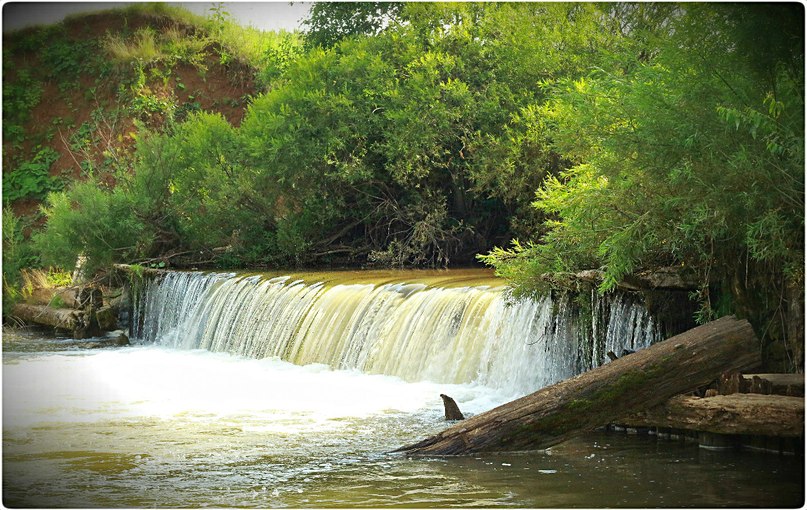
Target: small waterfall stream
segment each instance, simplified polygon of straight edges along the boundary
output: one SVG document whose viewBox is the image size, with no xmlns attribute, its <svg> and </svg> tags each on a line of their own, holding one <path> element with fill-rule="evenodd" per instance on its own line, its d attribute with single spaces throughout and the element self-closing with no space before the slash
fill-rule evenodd
<svg viewBox="0 0 807 510">
<path fill-rule="evenodd" d="M 745 452 L 714 452 L 675 442 L 639 440 L 595 431 L 552 448 L 552 455 L 523 453 L 434 459 L 384 454 L 446 429 L 440 393 L 452 395 L 466 415 L 477 415 L 545 385 L 607 362 L 607 350 L 638 349 L 658 340 L 669 325 L 664 316 L 648 314 L 634 294 L 563 293 L 507 306 L 503 283 L 482 270 L 443 271 L 355 271 L 304 273 L 289 275 L 170 272 L 132 282 L 131 337 L 139 345 L 81 351 L 32 329 L 3 332 L 3 502 L 13 507 L 57 508 L 240 507 L 258 508 L 513 507 L 796 507 L 804 500 L 804 464 L 797 458 L 766 456 L 749 463 Z M 591 491 L 591 487 L 614 487 L 619 491 Z"/>
<path fill-rule="evenodd" d="M 203 349 L 260 359 L 274 357 L 300 365 L 319 363 L 338 369 L 355 369 L 366 373 L 396 376 L 411 382 L 427 380 L 447 384 L 480 384 L 521 396 L 606 362 L 608 350 L 641 349 L 660 339 L 660 329 L 652 316 L 628 294 L 617 293 L 602 297 L 593 292 L 574 296 L 566 294 L 508 304 L 504 286 L 490 284 L 490 278 L 462 279 L 455 284 L 437 285 L 412 279 L 361 283 L 337 277 L 322 281 L 291 276 L 239 275 L 231 273 L 173 272 L 146 279 L 133 308 L 132 338 L 139 343 L 153 343 L 181 349 Z"/>
</svg>

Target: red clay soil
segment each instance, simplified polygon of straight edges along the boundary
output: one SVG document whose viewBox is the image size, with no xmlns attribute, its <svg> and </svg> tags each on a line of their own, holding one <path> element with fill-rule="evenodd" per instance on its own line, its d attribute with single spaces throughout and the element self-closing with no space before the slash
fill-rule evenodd
<svg viewBox="0 0 807 510">
<path fill-rule="evenodd" d="M 33 110 L 25 127 L 26 139 L 17 149 L 4 140 L 3 147 L 4 172 L 12 171 L 11 162 L 30 158 L 37 143 L 50 147 L 59 153 L 59 158 L 51 167 L 50 174 L 75 179 L 82 179 L 80 161 L 89 155 L 98 169 L 104 157 L 104 151 L 111 148 L 118 154 L 131 156 L 134 151 L 134 139 L 137 129 L 132 116 L 118 100 L 118 83 L 109 78 L 103 79 L 93 75 L 81 75 L 78 88 L 60 91 L 55 83 L 45 81 L 40 102 Z M 207 71 L 202 72 L 190 64 L 180 63 L 174 66 L 167 82 L 157 79 L 150 79 L 147 84 L 153 94 L 166 99 L 173 98 L 178 106 L 197 101 L 202 110 L 221 113 L 232 125 L 239 126 L 244 116 L 248 100 L 256 91 L 251 68 L 237 62 L 221 65 L 215 46 L 207 47 L 208 55 L 204 62 Z M 104 37 L 108 33 L 124 31 L 131 33 L 142 27 L 150 26 L 159 32 L 170 26 L 191 33 L 195 28 L 161 16 L 127 15 L 103 13 L 71 19 L 65 22 L 68 38 L 75 40 Z M 85 121 L 98 128 L 93 136 L 98 142 L 84 152 L 76 153 L 69 148 L 70 139 Z M 5 77 L 6 81 L 13 79 L 17 70 L 29 68 L 36 77 L 37 58 L 35 53 L 25 52 L 12 55 L 13 65 Z M 35 220 L 40 201 L 32 199 L 23 199 L 11 205 L 15 214 Z M 115 122 L 97 123 L 92 121 L 92 112 L 101 106 L 109 119 L 112 112 L 117 108 L 122 112 Z M 163 123 L 161 118 L 142 119 L 148 127 L 158 127 Z M 99 175 L 100 181 L 109 186 L 114 186 L 116 180 L 110 175 Z M 45 135 L 50 130 L 53 136 L 48 140 Z M 95 95 L 87 93 L 95 87 Z"/>
</svg>

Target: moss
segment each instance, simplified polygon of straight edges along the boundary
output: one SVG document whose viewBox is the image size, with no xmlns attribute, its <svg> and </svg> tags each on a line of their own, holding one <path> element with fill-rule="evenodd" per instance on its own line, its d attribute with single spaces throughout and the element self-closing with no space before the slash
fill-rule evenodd
<svg viewBox="0 0 807 510">
<path fill-rule="evenodd" d="M 54 295 L 53 297 L 48 304 L 49 307 L 54 308 L 64 308 L 67 306 L 66 305 L 62 297 L 58 295 Z"/>
<path fill-rule="evenodd" d="M 566 405 L 566 408 L 570 410 L 578 411 L 578 412 L 587 410 L 591 407 L 592 403 L 589 399 L 574 399 Z"/>
</svg>

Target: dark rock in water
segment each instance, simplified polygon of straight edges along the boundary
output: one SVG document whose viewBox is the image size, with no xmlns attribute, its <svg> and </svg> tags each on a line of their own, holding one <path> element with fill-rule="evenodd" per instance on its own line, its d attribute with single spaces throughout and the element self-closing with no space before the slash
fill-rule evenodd
<svg viewBox="0 0 807 510">
<path fill-rule="evenodd" d="M 461 420 L 465 419 L 463 413 L 459 410 L 458 406 L 454 400 L 450 397 L 444 394 L 440 394 L 444 404 L 445 414 L 446 421 Z"/>
<path fill-rule="evenodd" d="M 108 333 L 104 338 L 106 344 L 112 346 L 126 346 L 130 345 L 129 339 L 123 330 L 116 330 Z"/>
<path fill-rule="evenodd" d="M 108 333 L 104 336 L 72 344 L 73 347 L 91 349 L 117 347 L 131 345 L 127 336 L 122 330 L 117 330 Z"/>
<path fill-rule="evenodd" d="M 117 307 L 111 306 L 103 306 L 96 311 L 95 315 L 98 326 L 102 331 L 108 331 L 116 329 L 118 326 L 117 322 L 118 311 Z"/>
</svg>

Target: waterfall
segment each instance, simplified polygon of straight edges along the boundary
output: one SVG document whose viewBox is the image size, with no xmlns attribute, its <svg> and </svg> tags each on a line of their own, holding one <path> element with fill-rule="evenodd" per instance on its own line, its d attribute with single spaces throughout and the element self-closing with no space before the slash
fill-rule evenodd
<svg viewBox="0 0 807 510">
<path fill-rule="evenodd" d="M 608 350 L 641 349 L 660 339 L 660 328 L 646 310 L 627 293 L 599 296 L 596 292 L 550 296 L 508 304 L 504 286 L 481 279 L 477 282 L 464 278 L 454 285 L 413 280 L 357 283 L 350 279 L 312 282 L 291 276 L 239 275 L 228 273 L 172 272 L 145 281 L 133 308 L 132 339 L 140 343 L 154 343 L 181 349 L 203 349 L 254 358 L 276 357 L 299 365 L 321 363 L 336 369 L 354 369 L 369 373 L 397 376 L 409 381 L 426 380 L 443 383 L 476 383 L 523 395 L 606 362 Z"/>
</svg>

